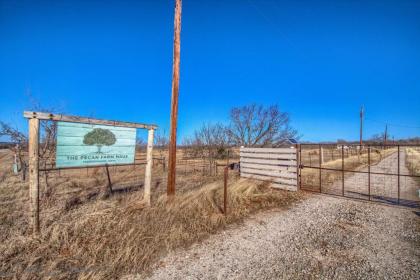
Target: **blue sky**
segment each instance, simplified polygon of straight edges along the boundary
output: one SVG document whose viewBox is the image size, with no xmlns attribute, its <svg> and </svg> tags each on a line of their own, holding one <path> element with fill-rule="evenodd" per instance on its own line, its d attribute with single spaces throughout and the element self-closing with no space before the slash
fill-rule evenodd
<svg viewBox="0 0 420 280">
<path fill-rule="evenodd" d="M 361 103 L 366 107 L 365 135 L 369 136 L 382 131 L 387 122 L 391 134 L 397 138 L 420 136 L 420 1 L 326 1 L 224 0 L 206 1 L 184 0 L 181 39 L 181 69 L 178 138 L 188 135 L 204 122 L 227 121 L 230 107 L 251 103 L 276 104 L 291 114 L 292 124 L 307 141 L 333 141 L 339 138 L 351 140 L 358 138 L 359 110 Z M 59 105 L 69 114 L 109 119 L 154 123 L 168 131 L 172 72 L 173 17 L 174 1 L 0 1 L 0 119 L 26 129 L 22 111 L 29 106 L 28 92 L 46 107 Z"/>
</svg>

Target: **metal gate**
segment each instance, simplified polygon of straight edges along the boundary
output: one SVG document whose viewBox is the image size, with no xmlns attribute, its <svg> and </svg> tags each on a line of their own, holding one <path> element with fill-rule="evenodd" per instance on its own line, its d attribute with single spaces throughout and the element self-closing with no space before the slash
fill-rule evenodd
<svg viewBox="0 0 420 280">
<path fill-rule="evenodd" d="M 375 145 L 323 144 L 299 144 L 299 187 L 303 190 L 379 202 L 420 208 L 420 145 Z"/>
</svg>

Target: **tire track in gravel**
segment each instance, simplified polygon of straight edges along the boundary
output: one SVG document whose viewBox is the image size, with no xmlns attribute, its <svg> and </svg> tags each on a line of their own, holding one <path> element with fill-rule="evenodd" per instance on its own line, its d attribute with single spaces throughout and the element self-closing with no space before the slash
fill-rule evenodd
<svg viewBox="0 0 420 280">
<path fill-rule="evenodd" d="M 153 274 L 147 279 L 294 279 L 299 278 L 356 279 L 416 279 L 420 273 L 420 218 L 409 209 L 321 195 L 313 195 L 286 210 L 274 210 L 258 214 L 247 220 L 244 224 L 235 226 L 185 250 L 179 250 L 171 253 L 153 267 Z M 144 279 L 146 275 L 131 275 L 122 279 Z"/>
</svg>

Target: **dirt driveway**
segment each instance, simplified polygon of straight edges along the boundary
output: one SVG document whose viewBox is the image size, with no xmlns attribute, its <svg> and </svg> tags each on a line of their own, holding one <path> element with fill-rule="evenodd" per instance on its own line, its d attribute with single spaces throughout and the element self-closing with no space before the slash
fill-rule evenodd
<svg viewBox="0 0 420 280">
<path fill-rule="evenodd" d="M 314 195 L 287 210 L 272 211 L 259 214 L 248 220 L 242 225 L 236 226 L 186 250 L 173 252 L 156 265 L 150 279 L 295 279 L 300 278 L 357 279 L 417 279 L 420 274 L 420 217 L 412 210 L 321 195 Z M 126 277 L 125 279 L 144 279 L 142 275 Z"/>
</svg>

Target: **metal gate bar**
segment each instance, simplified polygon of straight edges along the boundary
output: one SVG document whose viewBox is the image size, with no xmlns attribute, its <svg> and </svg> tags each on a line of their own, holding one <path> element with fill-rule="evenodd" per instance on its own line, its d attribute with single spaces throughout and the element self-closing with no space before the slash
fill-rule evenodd
<svg viewBox="0 0 420 280">
<path fill-rule="evenodd" d="M 401 174 L 401 146 L 419 148 L 420 153 L 420 145 L 412 144 L 407 144 L 367 145 L 363 146 L 346 144 L 347 158 L 345 155 L 345 144 L 341 145 L 341 164 L 341 168 L 336 167 L 332 168 L 326 166 L 323 146 L 337 146 L 338 150 L 340 145 L 332 144 L 300 144 L 298 151 L 299 170 L 298 171 L 299 185 L 300 189 L 314 192 L 325 193 L 323 186 L 324 182 L 322 177 L 323 171 L 341 172 L 341 196 L 355 198 L 347 194 L 353 193 L 365 198 L 358 198 L 371 201 L 374 199 L 379 202 L 389 203 L 420 208 L 420 199 L 411 200 L 413 195 L 410 189 L 408 199 L 401 199 L 401 178 L 414 178 L 409 186 L 420 193 L 420 175 L 412 174 L 410 170 L 408 174 Z M 392 189 L 386 188 L 386 181 L 384 182 L 385 190 L 384 195 L 372 194 L 372 175 L 393 176 L 397 177 L 396 188 L 397 186 L 397 197 L 393 193 Z M 360 174 L 367 174 L 367 194 L 363 191 L 358 191 L 358 186 L 356 181 L 356 192 L 351 190 L 346 191 L 346 186 L 345 173 Z M 391 151 L 383 157 L 382 152 L 390 148 L 396 148 L 397 152 L 396 158 L 397 162 L 396 166 L 397 172 L 393 171 L 392 163 L 395 159 L 391 158 L 389 169 L 385 166 L 385 172 L 376 171 L 372 171 L 371 167 L 376 165 L 396 153 Z M 303 169 L 318 169 L 317 173 L 319 177 L 318 186 L 311 184 L 310 189 L 306 186 Z M 304 148 L 311 145 L 315 147 L 315 151 L 318 150 L 319 161 L 318 166 L 312 166 L 312 157 L 314 148 L 308 152 L 309 158 L 309 165 L 303 160 Z M 359 166 L 356 166 L 354 170 L 345 169 L 345 159 L 353 156 L 359 157 Z M 372 147 L 378 147 L 377 152 L 379 149 L 380 156 L 376 164 L 372 166 Z M 360 162 L 360 157 L 366 155 L 363 151 L 367 147 L 367 170 L 357 170 L 357 168 L 362 167 L 366 164 L 363 158 Z M 330 160 L 334 161 L 334 150 L 332 150 L 330 156 Z M 354 155 L 352 151 L 354 148 L 358 152 Z M 405 160 L 409 155 L 405 154 Z M 333 180 L 332 188 L 335 188 Z M 391 190 L 389 194 L 387 192 Z"/>
</svg>

